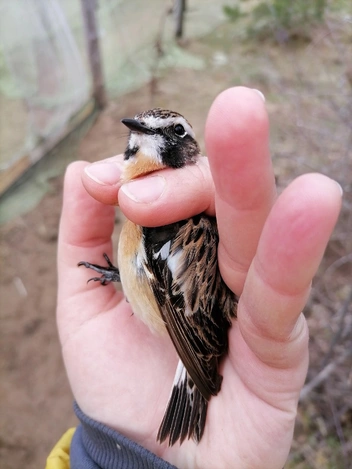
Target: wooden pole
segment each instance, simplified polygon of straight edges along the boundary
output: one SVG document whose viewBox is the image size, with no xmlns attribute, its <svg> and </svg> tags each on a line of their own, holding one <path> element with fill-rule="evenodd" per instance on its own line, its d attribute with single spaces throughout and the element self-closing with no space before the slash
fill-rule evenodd
<svg viewBox="0 0 352 469">
<path fill-rule="evenodd" d="M 93 95 L 99 108 L 101 109 L 105 107 L 107 102 L 103 75 L 99 45 L 99 40 L 97 28 L 96 13 L 97 4 L 96 0 L 81 0 L 82 9 L 87 46 L 90 65 L 93 83 Z"/>
<path fill-rule="evenodd" d="M 175 37 L 179 39 L 180 37 L 181 39 L 183 35 L 184 15 L 186 8 L 186 0 L 175 0 L 174 4 L 175 24 Z"/>
</svg>

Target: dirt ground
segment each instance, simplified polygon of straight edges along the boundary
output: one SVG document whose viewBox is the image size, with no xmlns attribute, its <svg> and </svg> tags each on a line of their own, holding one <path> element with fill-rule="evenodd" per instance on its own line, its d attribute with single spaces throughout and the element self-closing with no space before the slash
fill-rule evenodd
<svg viewBox="0 0 352 469">
<path fill-rule="evenodd" d="M 338 88 L 335 94 L 331 92 L 331 84 L 345 72 L 344 65 L 335 49 L 325 40 L 324 31 L 316 32 L 320 40 L 312 52 L 306 42 L 286 46 L 270 43 L 262 45 L 260 51 L 255 43 L 236 43 L 229 25 L 200 40 L 184 45 L 188 50 L 205 58 L 206 69 L 199 71 L 187 69 L 164 72 L 152 93 L 149 85 L 124 97 L 112 100 L 83 136 L 78 132 L 68 139 L 72 159 L 98 160 L 123 151 L 126 141 L 119 120 L 155 105 L 180 111 L 192 122 L 204 151 L 203 131 L 207 110 L 218 92 L 229 86 L 241 84 L 261 89 L 266 94 L 268 110 L 272 121 L 272 147 L 278 184 L 283 187 L 298 174 L 312 170 L 320 170 L 339 180 L 345 191 L 344 212 L 330 244 L 307 308 L 308 320 L 312 330 L 311 352 L 312 360 L 308 381 L 312 379 L 324 368 L 322 358 L 326 357 L 335 367 L 320 385 L 308 393 L 301 405 L 289 468 L 349 468 L 352 457 L 352 394 L 351 355 L 337 361 L 351 344 L 352 312 L 348 298 L 351 286 L 352 219 L 351 152 L 345 141 L 345 122 L 335 117 L 335 107 L 342 109 Z M 66 377 L 56 330 L 55 315 L 57 282 L 56 269 L 56 250 L 62 194 L 63 174 L 48 181 L 49 189 L 35 209 L 0 226 L 0 250 L 1 262 L 0 283 L 1 319 L 1 384 L 0 466 L 4 469 L 37 469 L 44 466 L 47 454 L 65 430 L 77 424 L 72 409 L 72 397 Z M 316 135 L 312 129 L 317 124 L 329 131 Z M 323 100 L 324 93 L 329 87 L 329 99 Z M 55 152 L 67 151 L 67 141 L 63 150 L 59 147 Z M 329 106 L 333 94 L 336 106 Z M 345 86 L 352 94 L 347 80 Z"/>
</svg>

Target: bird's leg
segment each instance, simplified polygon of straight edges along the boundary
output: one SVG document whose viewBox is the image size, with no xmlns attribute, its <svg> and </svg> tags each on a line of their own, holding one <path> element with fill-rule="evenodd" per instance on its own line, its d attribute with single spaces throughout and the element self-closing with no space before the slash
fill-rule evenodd
<svg viewBox="0 0 352 469">
<path fill-rule="evenodd" d="M 93 277 L 88 280 L 88 282 L 93 281 L 99 281 L 102 285 L 106 285 L 112 282 L 120 282 L 120 276 L 119 269 L 112 264 L 109 258 L 105 252 L 103 255 L 108 265 L 106 267 L 84 261 L 78 262 L 78 267 L 82 265 L 97 272 L 103 274 L 99 277 Z"/>
</svg>

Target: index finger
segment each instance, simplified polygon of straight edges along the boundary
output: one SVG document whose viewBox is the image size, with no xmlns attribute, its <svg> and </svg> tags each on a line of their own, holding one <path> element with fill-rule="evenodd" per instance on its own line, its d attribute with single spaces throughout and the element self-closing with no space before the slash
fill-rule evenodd
<svg viewBox="0 0 352 469">
<path fill-rule="evenodd" d="M 221 273 L 228 286 L 239 295 L 241 293 L 246 275 L 256 250 L 261 231 L 276 197 L 275 182 L 269 151 L 269 130 L 268 119 L 263 99 L 257 91 L 242 87 L 227 89 L 218 96 L 210 110 L 207 121 L 205 137 L 208 156 L 215 186 L 215 201 L 220 240 L 218 254 Z"/>
</svg>

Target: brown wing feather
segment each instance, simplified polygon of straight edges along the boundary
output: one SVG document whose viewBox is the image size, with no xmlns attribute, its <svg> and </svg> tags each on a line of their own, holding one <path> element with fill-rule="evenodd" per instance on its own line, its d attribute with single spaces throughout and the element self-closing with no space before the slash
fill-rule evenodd
<svg viewBox="0 0 352 469">
<path fill-rule="evenodd" d="M 217 264 L 217 254 L 218 236 L 215 220 L 208 218 L 204 214 L 176 224 L 158 228 L 144 228 L 145 243 L 149 267 L 155 278 L 151 285 L 170 336 L 181 360 L 190 376 L 201 393 L 207 399 L 219 392 L 222 377 L 217 373 L 219 358 L 227 351 L 227 334 L 231 318 L 235 316 L 237 299 L 221 279 Z M 166 246 L 170 249 L 162 251 L 162 246 Z"/>
</svg>

